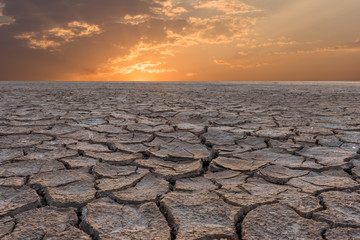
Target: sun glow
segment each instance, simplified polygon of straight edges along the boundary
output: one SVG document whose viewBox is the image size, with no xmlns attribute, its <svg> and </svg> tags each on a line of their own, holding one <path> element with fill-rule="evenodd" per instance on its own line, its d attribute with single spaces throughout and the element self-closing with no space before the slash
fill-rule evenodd
<svg viewBox="0 0 360 240">
<path fill-rule="evenodd" d="M 125 77 L 126 81 L 143 82 L 145 82 L 158 81 L 156 80 L 158 76 L 155 76 L 152 74 L 141 72 L 133 72 Z"/>
</svg>

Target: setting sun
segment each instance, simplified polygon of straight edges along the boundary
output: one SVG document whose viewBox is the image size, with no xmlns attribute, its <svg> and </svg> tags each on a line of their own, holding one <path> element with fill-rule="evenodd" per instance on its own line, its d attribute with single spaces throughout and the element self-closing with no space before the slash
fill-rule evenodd
<svg viewBox="0 0 360 240">
<path fill-rule="evenodd" d="M 156 80 L 152 74 L 140 72 L 136 72 L 129 74 L 130 75 L 124 77 L 124 80 L 127 81 L 143 82 L 154 81 Z"/>
</svg>

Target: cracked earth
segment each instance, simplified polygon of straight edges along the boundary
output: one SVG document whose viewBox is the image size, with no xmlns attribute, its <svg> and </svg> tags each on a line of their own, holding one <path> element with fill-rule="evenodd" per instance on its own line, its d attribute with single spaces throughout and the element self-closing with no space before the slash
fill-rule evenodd
<svg viewBox="0 0 360 240">
<path fill-rule="evenodd" d="M 226 239 L 230 240 L 281 239 L 360 239 L 360 86 L 294 85 L 271 84 L 129 83 L 1 83 L 0 97 L 0 239 L 58 240 L 77 239 L 160 239 Z"/>
</svg>

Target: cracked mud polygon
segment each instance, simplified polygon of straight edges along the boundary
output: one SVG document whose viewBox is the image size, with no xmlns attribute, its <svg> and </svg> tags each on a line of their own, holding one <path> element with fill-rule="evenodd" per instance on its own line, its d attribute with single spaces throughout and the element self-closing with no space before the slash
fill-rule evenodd
<svg viewBox="0 0 360 240">
<path fill-rule="evenodd" d="M 226 239 L 230 240 L 281 239 L 360 239 L 360 86 L 355 84 L 292 84 L 170 83 L 1 83 L 0 102 L 0 238 L 5 240 L 24 239 L 51 239 L 55 240 L 76 239 Z"/>
</svg>

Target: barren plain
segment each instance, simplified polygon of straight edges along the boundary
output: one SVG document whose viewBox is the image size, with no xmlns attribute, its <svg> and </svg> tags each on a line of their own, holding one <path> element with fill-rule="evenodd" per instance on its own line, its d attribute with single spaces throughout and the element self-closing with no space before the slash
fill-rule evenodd
<svg viewBox="0 0 360 240">
<path fill-rule="evenodd" d="M 262 83 L 258 84 L 236 83 L 0 83 L 0 238 L 8 240 L 129 239 L 226 239 L 230 240 L 281 239 L 360 239 L 360 84 L 296 84 Z"/>
</svg>

